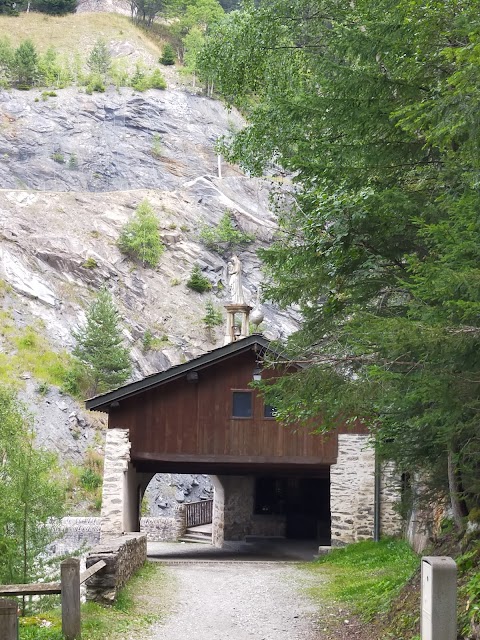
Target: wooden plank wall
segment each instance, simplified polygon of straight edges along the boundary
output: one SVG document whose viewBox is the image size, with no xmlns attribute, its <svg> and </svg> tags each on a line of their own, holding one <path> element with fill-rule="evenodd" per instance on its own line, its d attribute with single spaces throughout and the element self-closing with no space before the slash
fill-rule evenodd
<svg viewBox="0 0 480 640">
<path fill-rule="evenodd" d="M 132 445 L 132 455 L 148 453 L 155 457 L 163 457 L 167 454 L 201 456 L 232 456 L 239 461 L 266 458 L 292 462 L 300 459 L 316 458 L 320 464 L 331 464 L 336 461 L 337 449 L 337 437 L 335 433 L 327 438 L 309 434 L 306 428 L 288 428 L 280 425 L 273 419 L 263 417 L 264 406 L 263 399 L 257 391 L 253 391 L 254 402 L 252 418 L 232 418 L 232 390 L 251 390 L 252 373 L 255 366 L 255 354 L 251 352 L 241 353 L 198 372 L 198 382 L 187 382 L 185 378 L 175 380 L 120 402 L 120 406 L 110 412 L 109 427 L 129 428 Z"/>
</svg>

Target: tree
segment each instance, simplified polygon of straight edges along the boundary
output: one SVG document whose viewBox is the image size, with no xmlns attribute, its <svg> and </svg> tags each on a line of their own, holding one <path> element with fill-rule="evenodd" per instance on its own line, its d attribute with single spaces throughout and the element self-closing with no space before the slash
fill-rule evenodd
<svg viewBox="0 0 480 640">
<path fill-rule="evenodd" d="M 43 570 L 47 561 L 45 555 L 45 547 L 58 536 L 58 522 L 63 513 L 65 494 L 65 488 L 55 456 L 35 447 L 35 437 L 32 427 L 32 420 L 13 392 L 5 387 L 0 385 L 0 494 L 2 498 L 2 507 L 0 511 L 0 583 L 6 584 L 31 582 L 44 577 Z"/>
<path fill-rule="evenodd" d="M 163 48 L 162 55 L 159 60 L 160 63 L 164 65 L 174 65 L 176 60 L 174 49 L 170 43 L 166 43 Z"/>
<path fill-rule="evenodd" d="M 77 4 L 77 0 L 32 0 L 30 7 L 31 10 L 53 15 L 63 15 L 74 12 Z"/>
<path fill-rule="evenodd" d="M 139 260 L 144 266 L 156 267 L 164 249 L 159 233 L 157 216 L 148 201 L 144 200 L 137 208 L 133 219 L 123 227 L 118 242 L 118 246 L 120 250 L 134 260 Z"/>
<path fill-rule="evenodd" d="M 88 371 L 90 382 L 89 392 L 93 395 L 107 391 L 125 382 L 131 374 L 131 361 L 128 349 L 123 346 L 120 317 L 111 295 L 107 289 L 103 288 L 97 295 L 88 309 L 86 315 L 86 323 L 72 333 L 77 343 L 73 353 Z"/>
<path fill-rule="evenodd" d="M 142 22 L 150 27 L 159 13 L 165 12 L 166 4 L 165 0 L 130 0 L 131 17 L 133 22 Z"/>
<path fill-rule="evenodd" d="M 28 88 L 35 83 L 38 73 L 38 56 L 34 45 L 31 40 L 24 40 L 15 51 L 13 60 L 12 71 L 14 81 L 19 86 Z"/>
<path fill-rule="evenodd" d="M 189 279 L 186 283 L 187 287 L 199 293 L 203 293 L 211 289 L 212 285 L 208 278 L 203 275 L 199 265 L 197 263 L 193 268 Z"/>
<path fill-rule="evenodd" d="M 111 67 L 111 55 L 105 39 L 99 38 L 96 42 L 89 55 L 87 60 L 87 64 L 93 74 L 104 76 L 108 73 Z"/>
<path fill-rule="evenodd" d="M 0 0 L 0 14 L 7 15 L 17 16 L 22 9 L 24 4 L 22 0 Z"/>
<path fill-rule="evenodd" d="M 424 471 L 435 489 L 449 489 L 459 525 L 463 514 L 477 506 L 480 494 L 478 433 L 480 308 L 478 147 L 479 101 L 477 53 L 480 31 L 477 3 L 472 0 L 433 3 L 414 0 L 345 3 L 339 0 L 297 1 L 273 0 L 229 14 L 210 36 L 201 58 L 203 74 L 214 81 L 229 103 L 242 107 L 250 125 L 222 145 L 224 153 L 254 174 L 280 166 L 295 176 L 295 190 L 276 200 L 281 223 L 278 241 L 262 254 L 269 281 L 264 295 L 284 306 L 297 303 L 303 311 L 304 327 L 287 344 L 291 357 L 310 365 L 267 390 L 282 422 L 321 420 L 319 432 L 342 420 L 360 417 L 370 426 L 379 453 L 396 461 L 400 469 Z"/>
</svg>

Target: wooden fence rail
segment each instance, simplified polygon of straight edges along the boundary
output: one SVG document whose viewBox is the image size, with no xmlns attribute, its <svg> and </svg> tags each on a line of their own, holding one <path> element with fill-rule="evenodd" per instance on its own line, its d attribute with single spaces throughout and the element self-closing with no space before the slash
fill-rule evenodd
<svg viewBox="0 0 480 640">
<path fill-rule="evenodd" d="M 191 527 L 212 523 L 213 504 L 213 500 L 203 500 L 201 501 L 188 503 L 184 503 L 186 520 L 186 528 Z"/>
<path fill-rule="evenodd" d="M 53 594 L 61 594 L 62 622 L 62 632 L 67 640 L 76 640 L 80 638 L 81 630 L 80 597 L 80 585 L 107 565 L 102 559 L 80 574 L 80 561 L 76 558 L 68 558 L 60 564 L 61 576 L 61 581 L 54 583 L 42 583 L 23 585 L 0 585 L 0 596 L 48 595 Z M 15 601 L 0 599 L 0 640 L 17 640 L 18 634 L 17 605 Z"/>
</svg>

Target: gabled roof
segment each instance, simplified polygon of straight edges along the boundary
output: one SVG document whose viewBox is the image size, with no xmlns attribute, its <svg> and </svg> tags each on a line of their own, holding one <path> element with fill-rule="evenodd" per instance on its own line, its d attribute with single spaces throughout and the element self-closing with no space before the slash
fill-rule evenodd
<svg viewBox="0 0 480 640">
<path fill-rule="evenodd" d="M 192 371 L 197 371 L 243 352 L 248 351 L 257 347 L 264 351 L 268 350 L 275 355 L 276 351 L 270 347 L 270 341 L 259 334 L 254 334 L 208 352 L 185 363 L 171 367 L 166 370 L 146 377 L 140 380 L 130 383 L 101 395 L 96 396 L 86 401 L 86 409 L 108 412 L 111 404 L 135 395 L 183 376 Z"/>
</svg>

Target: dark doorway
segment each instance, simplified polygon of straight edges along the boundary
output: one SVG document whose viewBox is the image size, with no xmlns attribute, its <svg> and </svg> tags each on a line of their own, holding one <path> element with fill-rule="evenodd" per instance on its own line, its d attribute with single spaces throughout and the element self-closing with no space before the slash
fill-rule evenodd
<svg viewBox="0 0 480 640">
<path fill-rule="evenodd" d="M 330 545 L 330 478 L 280 477 L 261 477 L 256 479 L 255 514 L 272 514 L 285 515 L 286 521 L 286 537 L 290 539 L 313 539 L 318 540 L 320 544 Z"/>
</svg>

